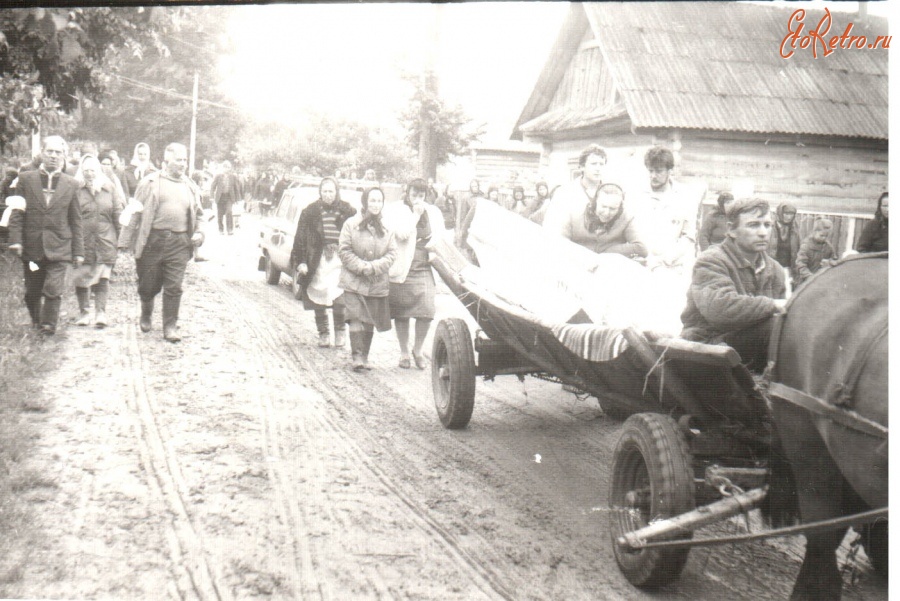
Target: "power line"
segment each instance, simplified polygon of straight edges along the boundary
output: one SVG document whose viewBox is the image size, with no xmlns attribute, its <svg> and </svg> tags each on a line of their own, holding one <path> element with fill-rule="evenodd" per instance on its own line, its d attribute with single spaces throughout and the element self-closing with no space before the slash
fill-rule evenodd
<svg viewBox="0 0 900 601">
<path fill-rule="evenodd" d="M 171 90 L 168 90 L 115 73 L 111 73 L 112 76 L 123 82 L 144 90 L 154 92 L 178 99 L 189 101 L 193 100 L 191 96 L 178 93 Z M 239 108 L 207 100 L 198 99 L 198 103 L 239 113 L 241 112 Z"/>
</svg>

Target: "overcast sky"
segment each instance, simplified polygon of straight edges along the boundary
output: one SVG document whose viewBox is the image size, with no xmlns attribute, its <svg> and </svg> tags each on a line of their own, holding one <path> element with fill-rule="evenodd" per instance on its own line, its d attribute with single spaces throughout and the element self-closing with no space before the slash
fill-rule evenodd
<svg viewBox="0 0 900 601">
<path fill-rule="evenodd" d="M 344 4 L 258 5 L 237 7 L 230 29 L 236 49 L 233 59 L 222 67 L 229 74 L 228 90 L 236 103 L 257 115 L 290 123 L 298 122 L 304 111 L 309 108 L 385 126 L 396 126 L 396 115 L 406 103 L 410 90 L 399 78 L 401 69 L 415 69 L 423 65 L 433 47 L 443 96 L 461 103 L 472 117 L 489 125 L 486 140 L 506 140 L 529 95 L 568 10 L 567 2 L 467 2 L 436 6 L 425 4 Z M 857 2 L 791 2 L 790 5 L 820 8 L 826 5 L 835 10 L 856 10 Z M 885 2 L 870 2 L 870 13 L 886 15 L 889 5 Z M 432 44 L 431 26 L 436 15 L 439 20 L 437 42 Z"/>
</svg>

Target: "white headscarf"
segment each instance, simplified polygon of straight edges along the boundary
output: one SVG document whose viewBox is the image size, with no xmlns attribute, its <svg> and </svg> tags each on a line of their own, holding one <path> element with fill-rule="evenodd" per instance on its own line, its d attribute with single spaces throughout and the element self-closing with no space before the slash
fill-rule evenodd
<svg viewBox="0 0 900 601">
<path fill-rule="evenodd" d="M 85 167 L 92 169 L 95 174 L 90 186 L 91 191 L 96 194 L 102 189 L 105 184 L 112 184 L 102 170 L 102 166 L 97 158 L 92 155 L 85 155 L 81 160 L 79 168 L 75 176 L 76 180 L 83 186 L 87 183 L 83 174 Z"/>
</svg>

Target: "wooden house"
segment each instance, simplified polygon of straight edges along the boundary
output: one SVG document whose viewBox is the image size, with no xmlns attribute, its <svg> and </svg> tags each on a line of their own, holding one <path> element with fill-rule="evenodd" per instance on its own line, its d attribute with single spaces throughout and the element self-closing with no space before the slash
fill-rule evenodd
<svg viewBox="0 0 900 601">
<path fill-rule="evenodd" d="M 675 156 L 675 176 L 684 181 L 702 182 L 708 190 L 704 202 L 711 205 L 721 190 L 768 199 L 773 206 L 786 201 L 798 206 L 804 236 L 816 215 L 831 215 L 836 223 L 835 242 L 842 253 L 860 233 L 862 220 L 871 219 L 879 195 L 888 188 L 888 50 L 881 48 L 837 48 L 828 56 L 798 47 L 790 58 L 782 58 L 780 50 L 795 8 L 727 2 L 601 3 L 573 4 L 535 86 L 510 137 L 542 145 L 541 170 L 554 183 L 567 182 L 576 168 L 579 151 L 591 141 L 608 147 L 618 175 L 646 179 L 642 158 L 646 149 L 658 144 L 670 148 Z M 853 22 L 853 35 L 867 35 L 870 42 L 887 33 L 886 20 L 856 13 L 831 12 L 831 35 L 839 35 Z M 802 30 L 815 29 L 825 12 L 807 10 Z"/>
</svg>

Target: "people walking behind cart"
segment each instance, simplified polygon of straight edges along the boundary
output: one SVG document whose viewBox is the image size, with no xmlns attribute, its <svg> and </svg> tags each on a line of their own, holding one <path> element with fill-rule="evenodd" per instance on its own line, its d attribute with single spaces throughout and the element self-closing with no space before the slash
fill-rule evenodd
<svg viewBox="0 0 900 601">
<path fill-rule="evenodd" d="M 474 208 L 479 198 L 484 198 L 485 196 L 480 187 L 480 182 L 476 179 L 471 179 L 469 186 L 469 190 L 467 194 L 462 197 L 458 203 L 458 209 L 456 221 L 455 239 L 455 243 L 458 248 L 469 256 L 470 259 L 474 257 L 471 247 L 467 244 L 466 240 L 468 233 L 468 228 L 474 216 Z"/>
<path fill-rule="evenodd" d="M 36 170 L 21 172 L 10 195 L 24 198 L 25 210 L 13 210 L 10 216 L 8 249 L 19 255 L 23 263 L 25 287 L 25 303 L 35 327 L 39 327 L 43 335 L 54 335 L 56 330 L 69 262 L 79 267 L 84 261 L 83 222 L 77 195 L 78 183 L 74 178 L 62 172 L 66 165 L 67 144 L 61 136 L 48 136 L 43 140 L 40 165 Z"/>
<path fill-rule="evenodd" d="M 538 224 L 542 224 L 547 205 L 550 197 L 547 182 L 541 181 L 536 184 L 535 191 L 536 196 L 527 206 L 524 212 L 522 213 L 523 217 L 527 218 Z"/>
<path fill-rule="evenodd" d="M 718 195 L 716 207 L 705 216 L 698 233 L 698 243 L 700 251 L 704 251 L 712 245 L 719 244 L 725 240 L 727 228 L 727 218 L 726 216 L 727 206 L 734 201 L 734 196 L 728 192 L 723 192 Z"/>
<path fill-rule="evenodd" d="M 817 219 L 814 224 L 813 232 L 808 235 L 801 244 L 796 258 L 796 272 L 800 283 L 808 279 L 823 267 L 831 266 L 836 260 L 837 255 L 833 246 L 828 239 L 831 235 L 833 230 L 833 222 L 828 219 Z"/>
<path fill-rule="evenodd" d="M 145 333 L 151 331 L 155 297 L 162 291 L 163 295 L 162 317 L 164 339 L 173 343 L 181 340 L 178 327 L 183 280 L 188 261 L 193 257 L 195 247 L 202 245 L 204 236 L 200 229 L 200 193 L 195 184 L 185 174 L 187 166 L 187 147 L 178 143 L 171 143 L 165 149 L 163 171 L 156 171 L 142 179 L 136 191 L 135 199 L 142 208 L 122 231 L 118 248 L 132 248 L 134 253 L 141 305 L 140 330 Z"/>
<path fill-rule="evenodd" d="M 779 264 L 765 252 L 772 227 L 772 219 L 768 203 L 758 199 L 743 199 L 732 204 L 727 213 L 728 225 L 726 240 L 720 244 L 711 246 L 698 257 L 694 266 L 685 309 L 681 316 L 683 327 L 681 337 L 688 340 L 714 344 L 725 343 L 734 348 L 751 371 L 760 373 L 765 369 L 773 316 L 784 311 L 786 290 L 784 273 Z"/>
<path fill-rule="evenodd" d="M 276 183 L 274 174 L 274 170 L 270 168 L 264 172 L 264 173 L 257 181 L 254 188 L 254 198 L 259 204 L 260 214 L 264 216 L 268 215 L 274 204 L 273 199 L 273 190 Z"/>
<path fill-rule="evenodd" d="M 403 203 L 392 207 L 393 211 L 385 211 L 384 223 L 394 234 L 397 244 L 397 257 L 389 271 L 389 294 L 390 312 L 398 338 L 400 349 L 399 367 L 406 369 L 411 368 L 409 345 L 410 319 L 415 319 L 412 360 L 418 369 L 425 369 L 426 362 L 421 349 L 435 313 L 435 283 L 428 257 L 428 250 L 432 243 L 444 235 L 445 230 L 442 215 L 436 207 L 425 202 L 429 185 L 422 179 L 416 178 L 408 184 Z"/>
<path fill-rule="evenodd" d="M 227 235 L 233 235 L 234 225 L 234 219 L 233 208 L 235 203 L 241 200 L 243 195 L 241 182 L 237 175 L 233 173 L 232 164 L 228 160 L 222 162 L 222 171 L 213 178 L 211 186 L 211 195 L 217 208 L 217 218 L 218 230 L 220 234 L 225 234 L 227 229 Z"/>
<path fill-rule="evenodd" d="M 100 162 L 92 155 L 83 156 L 76 178 L 79 184 L 77 195 L 82 215 L 84 244 L 84 263 L 74 269 L 73 278 L 79 310 L 75 325 L 86 326 L 92 323 L 100 329 L 108 325 L 106 310 L 110 278 L 117 255 L 117 245 L 120 229 L 120 217 L 126 202 L 123 194 L 103 171 Z M 95 312 L 92 321 L 89 309 L 90 292 L 94 292 Z"/>
<path fill-rule="evenodd" d="M 450 188 L 450 184 L 443 185 L 443 191 L 436 197 L 434 205 L 442 212 L 445 229 L 454 229 L 456 224 L 457 204 L 454 194 Z"/>
<path fill-rule="evenodd" d="M 342 267 L 338 251 L 339 239 L 344 223 L 357 212 L 350 204 L 340 199 L 339 189 L 335 179 L 327 177 L 320 182 L 318 199 L 303 210 L 298 221 L 291 258 L 291 265 L 296 265 L 305 310 L 314 311 L 320 347 L 330 347 L 331 343 L 327 311 L 330 306 L 332 311 L 335 347 L 344 347 L 346 327 L 343 305 L 339 299 L 342 291 L 339 285 Z"/>
<path fill-rule="evenodd" d="M 125 169 L 125 175 L 127 182 L 127 187 L 133 197 L 141 180 L 146 176 L 157 171 L 157 170 L 150 158 L 150 146 L 142 141 L 135 146 L 131 163 L 132 169 Z"/>
<path fill-rule="evenodd" d="M 796 220 L 797 210 L 795 206 L 789 203 L 783 203 L 775 210 L 773 229 L 767 252 L 772 257 L 790 274 L 792 280 L 796 280 L 796 261 L 801 242 L 800 232 Z"/>
<path fill-rule="evenodd" d="M 349 218 L 344 224 L 341 232 L 338 250 L 342 265 L 340 276 L 340 287 L 344 292 L 342 298 L 351 341 L 352 367 L 354 371 L 369 369 L 368 357 L 375 329 L 382 331 L 390 331 L 389 280 L 388 273 L 397 256 L 397 245 L 394 235 L 382 223 L 382 212 L 384 205 L 384 193 L 379 187 L 364 190 L 361 200 L 362 213 Z"/>
<path fill-rule="evenodd" d="M 579 166 L 582 172 L 581 176 L 557 189 L 548 203 L 543 225 L 549 231 L 561 234 L 567 230 L 574 214 L 583 216 L 588 203 L 593 200 L 604 178 L 604 170 L 608 157 L 606 150 L 601 145 L 591 144 L 582 151 L 579 157 Z"/>
<path fill-rule="evenodd" d="M 888 232 L 889 199 L 888 192 L 884 192 L 879 198 L 874 217 L 864 228 L 856 245 L 856 250 L 861 253 L 870 252 L 879 252 L 888 251 L 888 243 L 889 239 Z"/>
</svg>

